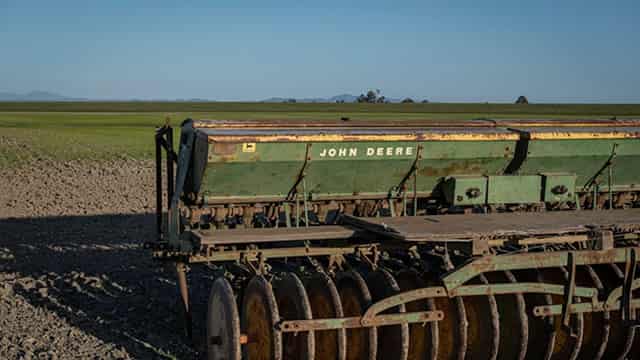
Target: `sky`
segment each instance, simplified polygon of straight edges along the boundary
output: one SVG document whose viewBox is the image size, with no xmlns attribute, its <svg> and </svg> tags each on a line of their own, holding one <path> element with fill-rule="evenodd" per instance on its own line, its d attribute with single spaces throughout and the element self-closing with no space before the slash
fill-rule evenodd
<svg viewBox="0 0 640 360">
<path fill-rule="evenodd" d="M 221 0 L 199 1 L 166 1 L 102 0 L 64 1 L 0 0 L 0 91 L 22 93 L 34 90 L 51 91 L 69 96 L 99 99 L 151 99 L 202 98 L 214 100 L 252 101 L 273 97 L 326 97 L 346 93 L 357 95 L 367 89 L 380 89 L 385 96 L 458 102 L 510 102 L 523 94 L 533 102 L 599 102 L 640 103 L 640 1 L 541 0 L 515 1 L 468 0 L 452 1 L 264 1 Z"/>
</svg>

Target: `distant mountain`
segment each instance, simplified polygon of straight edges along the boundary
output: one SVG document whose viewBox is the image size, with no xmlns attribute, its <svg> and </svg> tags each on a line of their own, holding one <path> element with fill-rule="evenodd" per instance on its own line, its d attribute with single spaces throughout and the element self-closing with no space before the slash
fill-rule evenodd
<svg viewBox="0 0 640 360">
<path fill-rule="evenodd" d="M 5 92 L 0 92 L 0 101 L 84 101 L 88 99 L 83 98 L 77 98 L 69 97 L 54 93 L 45 91 L 32 91 L 25 94 L 21 94 Z"/>
<path fill-rule="evenodd" d="M 298 103 L 333 103 L 340 102 L 351 103 L 356 102 L 358 96 L 349 94 L 342 94 L 326 98 L 294 98 L 274 97 L 263 100 L 260 102 L 277 103 L 288 102 L 294 100 Z M 387 98 L 388 101 L 393 103 L 400 102 L 402 99 L 391 98 Z"/>
</svg>

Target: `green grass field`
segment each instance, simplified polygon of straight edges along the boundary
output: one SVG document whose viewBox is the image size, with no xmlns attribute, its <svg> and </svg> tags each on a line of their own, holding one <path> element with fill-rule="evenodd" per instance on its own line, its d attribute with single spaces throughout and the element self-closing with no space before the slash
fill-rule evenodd
<svg viewBox="0 0 640 360">
<path fill-rule="evenodd" d="M 124 158 L 151 159 L 153 154 L 153 131 L 155 127 L 164 123 L 167 116 L 172 124 L 177 125 L 186 117 L 239 120 L 247 119 L 256 120 L 280 119 L 321 120 L 338 119 L 345 116 L 355 121 L 366 119 L 401 119 L 406 120 L 496 118 L 577 118 L 640 117 L 640 105 L 546 105 L 476 104 L 305 104 L 251 103 L 116 102 L 0 103 L 0 166 L 19 166 L 37 159 L 72 160 L 76 159 L 103 160 Z"/>
</svg>

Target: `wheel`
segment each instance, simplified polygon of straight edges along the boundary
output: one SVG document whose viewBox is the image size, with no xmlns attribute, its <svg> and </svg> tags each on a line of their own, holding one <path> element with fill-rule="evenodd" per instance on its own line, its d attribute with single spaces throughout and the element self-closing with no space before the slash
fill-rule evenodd
<svg viewBox="0 0 640 360">
<path fill-rule="evenodd" d="M 240 322 L 235 297 L 231 286 L 225 278 L 221 277 L 214 282 L 209 296 L 206 329 L 207 338 L 206 339 L 207 359 L 212 360 L 241 360 L 240 333 Z"/>
<path fill-rule="evenodd" d="M 312 315 L 311 306 L 305 289 L 301 280 L 293 273 L 287 273 L 274 282 L 274 290 L 280 316 L 282 320 L 307 320 L 312 319 Z M 315 351 L 314 332 L 309 330 L 309 332 L 291 333 L 283 333 L 283 358 L 289 360 L 289 359 L 304 360 L 313 360 Z"/>
<path fill-rule="evenodd" d="M 243 359 L 250 360 L 282 360 L 282 335 L 275 328 L 280 319 L 275 296 L 271 284 L 262 276 L 258 275 L 253 277 L 249 282 L 244 291 L 241 320 L 241 324 L 242 333 L 247 335 L 247 343 L 243 349 Z"/>
<path fill-rule="evenodd" d="M 362 316 L 372 302 L 369 290 L 364 280 L 360 274 L 352 270 L 341 272 L 336 276 L 336 284 L 342 305 L 344 316 L 349 317 Z M 347 343 L 347 360 L 355 360 L 364 359 L 375 360 L 377 351 L 377 329 L 374 327 L 346 329 Z"/>
</svg>

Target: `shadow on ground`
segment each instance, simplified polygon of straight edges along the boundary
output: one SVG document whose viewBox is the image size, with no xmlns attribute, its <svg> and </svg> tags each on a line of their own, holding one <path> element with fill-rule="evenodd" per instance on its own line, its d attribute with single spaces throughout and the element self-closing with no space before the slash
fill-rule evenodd
<svg viewBox="0 0 640 360">
<path fill-rule="evenodd" d="M 172 269 L 152 260 L 149 251 L 143 248 L 144 242 L 154 240 L 155 219 L 153 214 L 113 215 L 54 217 L 21 219 L 0 219 L 0 248 L 6 256 L 0 257 L 0 272 L 8 282 L 13 283 L 13 292 L 24 297 L 34 306 L 46 308 L 82 331 L 125 350 L 135 358 L 168 358 L 193 359 L 200 355 L 181 334 L 176 325 L 176 298 L 175 275 Z M 201 334 L 207 289 L 211 282 L 207 274 L 190 272 L 194 313 L 203 315 L 194 317 L 194 342 L 198 345 Z"/>
</svg>

